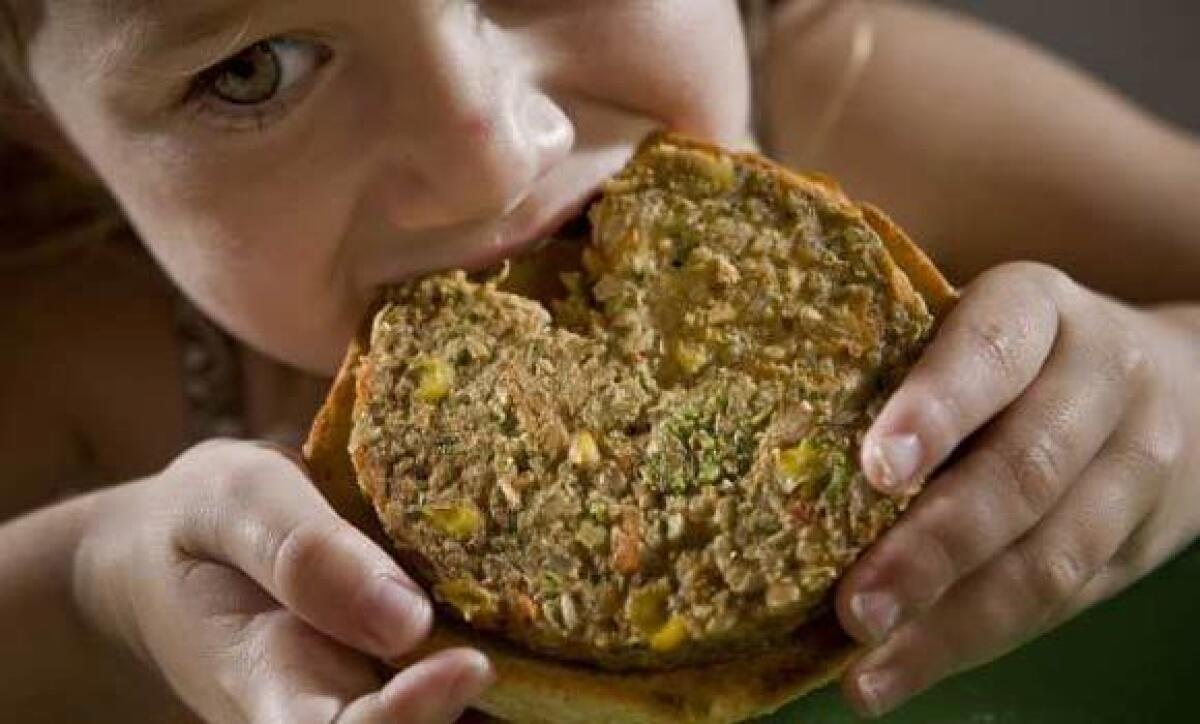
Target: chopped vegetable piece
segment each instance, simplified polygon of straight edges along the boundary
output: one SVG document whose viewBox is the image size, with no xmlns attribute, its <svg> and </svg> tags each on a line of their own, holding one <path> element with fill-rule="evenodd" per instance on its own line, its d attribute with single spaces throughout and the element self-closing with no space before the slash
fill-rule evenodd
<svg viewBox="0 0 1200 724">
<path fill-rule="evenodd" d="M 828 472 L 825 460 L 819 445 L 810 439 L 806 439 L 796 446 L 776 452 L 775 461 L 780 484 L 785 493 L 790 493 L 800 486 L 809 486 Z"/>
<path fill-rule="evenodd" d="M 679 648 L 689 637 L 685 621 L 680 615 L 674 615 L 649 639 L 650 647 L 654 650 L 660 652 L 668 652 Z"/>
<path fill-rule="evenodd" d="M 473 580 L 464 578 L 439 582 L 434 589 L 435 595 L 441 600 L 452 606 L 460 612 L 466 621 L 470 622 L 479 618 L 485 618 L 495 615 L 498 607 L 495 595 Z"/>
<path fill-rule="evenodd" d="M 423 509 L 423 513 L 427 520 L 440 532 L 457 540 L 463 541 L 471 539 L 483 529 L 484 521 L 480 512 L 471 502 L 461 503 L 440 503 L 427 506 Z"/>
<path fill-rule="evenodd" d="M 594 437 L 591 433 L 584 431 L 576 434 L 572 439 L 569 450 L 569 461 L 578 468 L 591 469 L 597 466 L 601 461 L 601 456 L 599 448 Z"/>
<path fill-rule="evenodd" d="M 454 371 L 448 362 L 439 358 L 427 358 L 418 362 L 415 366 L 417 377 L 417 385 L 413 396 L 421 402 L 430 403 L 440 402 L 448 396 L 454 384 Z"/>
</svg>

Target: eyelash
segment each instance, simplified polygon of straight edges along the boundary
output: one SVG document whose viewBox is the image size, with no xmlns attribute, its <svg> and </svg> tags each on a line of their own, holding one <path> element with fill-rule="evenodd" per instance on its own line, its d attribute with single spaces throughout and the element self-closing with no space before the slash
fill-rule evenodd
<svg viewBox="0 0 1200 724">
<path fill-rule="evenodd" d="M 325 44 L 307 39 L 286 37 L 273 37 L 248 46 L 197 74 L 190 84 L 185 100 L 186 106 L 194 115 L 224 131 L 263 131 L 288 114 L 303 98 L 318 74 L 333 59 L 333 50 Z M 259 103 L 238 103 L 222 99 L 215 90 L 223 74 L 232 72 L 231 65 L 236 61 L 255 51 L 268 50 L 279 67 L 278 72 L 284 75 L 289 71 L 288 64 L 281 54 L 301 47 L 314 53 L 307 77 L 289 83 L 284 77 L 279 80 L 271 98 Z"/>
</svg>

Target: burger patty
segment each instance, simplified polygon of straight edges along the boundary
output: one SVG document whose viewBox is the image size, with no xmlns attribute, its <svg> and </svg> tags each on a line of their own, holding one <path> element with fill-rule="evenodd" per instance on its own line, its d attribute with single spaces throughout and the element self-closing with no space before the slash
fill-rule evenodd
<svg viewBox="0 0 1200 724">
<path fill-rule="evenodd" d="M 563 274 L 564 297 L 547 306 L 505 290 L 503 276 L 478 282 L 459 272 L 435 276 L 395 289 L 374 320 L 369 351 L 362 357 L 351 450 L 358 476 L 404 562 L 454 616 L 545 655 L 617 669 L 663 668 L 724 659 L 770 646 L 819 611 L 837 577 L 894 519 L 906 501 L 878 496 L 866 483 L 857 465 L 859 440 L 929 335 L 935 319 L 858 209 L 836 190 L 756 161 L 661 136 L 648 143 L 591 208 L 592 238 L 578 270 Z"/>
</svg>

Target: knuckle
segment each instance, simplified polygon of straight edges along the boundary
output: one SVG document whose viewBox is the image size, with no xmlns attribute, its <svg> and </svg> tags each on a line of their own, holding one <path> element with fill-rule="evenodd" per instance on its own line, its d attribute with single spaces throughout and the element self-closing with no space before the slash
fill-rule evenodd
<svg viewBox="0 0 1200 724">
<path fill-rule="evenodd" d="M 283 591 L 292 591 L 301 579 L 309 575 L 332 557 L 347 533 L 339 521 L 322 522 L 302 522 L 291 528 L 280 540 L 274 551 L 270 568 L 272 578 Z"/>
<path fill-rule="evenodd" d="M 1073 298 L 1080 290 L 1078 284 L 1065 272 L 1055 267 L 1039 263 L 1029 263 L 1029 274 L 1045 291 L 1058 298 Z"/>
<path fill-rule="evenodd" d="M 1108 372 L 1107 377 L 1110 381 L 1121 383 L 1128 383 L 1143 379 L 1146 375 L 1149 361 L 1145 348 L 1140 344 L 1140 340 L 1130 333 L 1122 334 L 1110 348 L 1108 353 L 1107 368 Z"/>
<path fill-rule="evenodd" d="M 251 505 L 260 498 L 264 487 L 276 480 L 277 463 L 280 458 L 274 452 L 255 444 L 243 442 L 225 442 L 218 448 L 210 448 L 210 452 L 221 452 L 219 460 L 215 460 L 207 454 L 201 459 L 196 461 L 205 477 L 215 478 L 217 493 L 240 505 Z"/>
<path fill-rule="evenodd" d="M 913 555 L 905 557 L 917 571 L 910 580 L 912 603 L 919 609 L 929 608 L 962 575 L 968 565 L 959 554 L 965 549 L 956 543 L 950 529 L 942 525 L 933 525 L 914 533 L 910 547 Z"/>
<path fill-rule="evenodd" d="M 225 438 L 212 438 L 200 442 L 191 447 L 184 455 L 203 455 L 233 445 L 239 444 L 233 440 Z"/>
<path fill-rule="evenodd" d="M 1011 332 L 1004 322 L 993 318 L 976 321 L 968 327 L 966 337 L 971 353 L 976 357 L 983 360 L 991 369 L 1004 379 L 1009 380 L 1017 379 L 1021 368 L 1020 361 L 1019 345 Z"/>
<path fill-rule="evenodd" d="M 1132 473 L 1133 479 L 1137 481 L 1155 481 L 1167 479 L 1172 475 L 1182 456 L 1186 445 L 1185 438 L 1179 426 L 1173 423 L 1164 421 L 1155 432 L 1136 437 L 1122 445 L 1115 453 L 1123 466 Z"/>
<path fill-rule="evenodd" d="M 1027 511 L 1031 519 L 1036 519 L 1049 509 L 1058 497 L 1063 464 L 1059 449 L 1048 436 L 1044 435 L 1038 439 L 1027 444 L 994 451 L 999 476 Z"/>
<path fill-rule="evenodd" d="M 263 478 L 260 461 L 243 454 L 232 454 L 226 458 L 216 474 L 218 493 L 236 505 L 240 509 L 251 507 L 254 500 L 258 497 Z"/>
<path fill-rule="evenodd" d="M 1161 562 L 1164 552 L 1155 545 L 1153 540 L 1147 536 L 1133 535 L 1127 539 L 1119 546 L 1106 566 L 1118 580 L 1134 580 L 1141 577 L 1158 566 Z"/>
<path fill-rule="evenodd" d="M 168 467 L 167 470 L 187 478 L 198 476 L 212 477 L 213 459 L 237 447 L 239 443 L 224 439 L 209 439 L 196 444 L 179 454 Z"/>
<path fill-rule="evenodd" d="M 1094 336 L 1097 340 L 1092 349 L 1098 352 L 1102 377 L 1107 382 L 1130 386 L 1146 378 L 1151 362 L 1143 339 L 1131 326 L 1112 313 L 1100 317 Z"/>
<path fill-rule="evenodd" d="M 1057 268 L 1043 263 L 1030 261 L 1015 261 L 999 265 L 993 269 L 993 280 L 998 283 L 1010 286 L 1014 283 L 1035 285 L 1039 290 L 1053 294 L 1072 293 L 1078 286 L 1068 274 Z"/>
<path fill-rule="evenodd" d="M 1020 571 L 1022 586 L 1040 612 L 1049 612 L 1055 610 L 1073 598 L 1089 579 L 1089 569 L 1079 552 L 1064 547 L 1047 551 L 1037 551 L 1022 547 Z"/>
<path fill-rule="evenodd" d="M 928 385 L 912 396 L 916 403 L 912 405 L 914 430 L 920 439 L 935 448 L 934 452 L 947 451 L 954 447 L 964 434 L 962 431 L 971 427 L 971 416 L 965 402 L 960 396 L 949 393 L 945 386 Z"/>
<path fill-rule="evenodd" d="M 1014 280 L 1027 278 L 1030 274 L 1035 272 L 1043 266 L 1039 263 L 1026 261 L 1009 261 L 992 267 L 981 275 L 980 280 L 986 282 L 992 282 L 1006 285 L 1011 284 Z"/>
</svg>

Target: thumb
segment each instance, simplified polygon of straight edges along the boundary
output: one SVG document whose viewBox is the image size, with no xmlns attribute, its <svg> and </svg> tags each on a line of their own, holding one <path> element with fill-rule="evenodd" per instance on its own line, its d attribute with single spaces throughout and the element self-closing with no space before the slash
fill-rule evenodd
<svg viewBox="0 0 1200 724">
<path fill-rule="evenodd" d="M 409 652 L 429 633 L 433 610 L 424 594 L 387 553 L 333 512 L 294 459 L 270 447 L 246 443 L 225 443 L 201 447 L 176 462 L 193 475 L 216 476 L 215 484 L 205 486 L 207 505 L 187 506 L 179 542 L 182 549 L 199 557 L 213 558 L 242 571 L 277 600 L 315 628 L 342 643 L 381 658 L 396 658 Z"/>
</svg>

